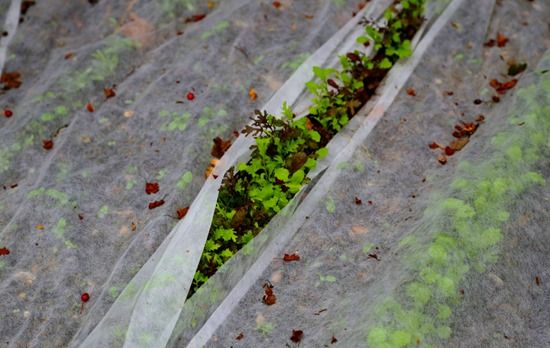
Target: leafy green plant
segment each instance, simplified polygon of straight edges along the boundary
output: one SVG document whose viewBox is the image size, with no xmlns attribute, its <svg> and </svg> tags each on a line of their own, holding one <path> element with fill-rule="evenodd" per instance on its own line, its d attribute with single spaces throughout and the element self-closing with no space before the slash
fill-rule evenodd
<svg viewBox="0 0 550 348">
<path fill-rule="evenodd" d="M 314 67 L 313 72 L 315 78 L 305 86 L 313 96 L 308 116 L 297 118 L 289 106 L 283 103 L 282 117 L 278 118 L 264 111 L 256 110 L 251 124 L 246 126 L 242 133 L 256 138 L 249 161 L 229 169 L 223 178 L 209 234 L 189 295 L 190 296 L 230 258 L 256 236 L 272 217 L 284 208 L 301 188 L 308 183 L 307 173 L 316 166 L 317 161 L 328 154 L 327 144 L 337 132 L 341 130 L 373 94 L 391 67 L 400 59 L 408 57 L 411 53 L 410 41 L 424 20 L 421 16 L 423 0 L 403 0 L 400 6 L 393 5 L 385 14 L 385 25 L 379 26 L 365 22 L 365 35 L 358 39 L 359 43 L 375 45 L 372 57 L 360 51 L 350 52 L 340 58 L 341 69 Z M 394 332 L 388 337 L 400 347 L 411 338 L 404 332 Z M 419 285 L 410 292 L 421 304 L 430 297 Z M 432 253 L 441 258 L 445 251 L 436 245 Z M 327 210 L 334 211 L 334 201 L 328 201 Z M 219 27 L 224 29 L 228 26 L 218 22 Z M 447 283 L 439 279 L 445 288 L 449 287 Z"/>
</svg>

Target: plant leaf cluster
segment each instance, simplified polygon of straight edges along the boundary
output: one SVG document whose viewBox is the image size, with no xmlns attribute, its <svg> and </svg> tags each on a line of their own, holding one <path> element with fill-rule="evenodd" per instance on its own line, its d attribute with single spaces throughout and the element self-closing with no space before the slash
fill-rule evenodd
<svg viewBox="0 0 550 348">
<path fill-rule="evenodd" d="M 318 160 L 328 154 L 327 144 L 336 133 L 341 130 L 374 93 L 389 69 L 397 60 L 411 56 L 410 40 L 423 22 L 422 13 L 423 0 L 404 0 L 386 10 L 384 25 L 380 26 L 365 22 L 365 36 L 359 37 L 358 42 L 375 45 L 372 58 L 357 50 L 340 57 L 341 69 L 313 67 L 315 78 L 305 85 L 313 97 L 308 116 L 297 118 L 289 106 L 283 103 L 282 117 L 278 118 L 264 111 L 256 110 L 251 123 L 242 130 L 243 134 L 256 137 L 250 159 L 229 170 L 223 178 L 210 231 L 189 296 L 190 296 L 231 257 L 258 234 L 271 218 L 284 208 L 299 190 L 308 182 L 307 173 L 316 166 Z"/>
</svg>

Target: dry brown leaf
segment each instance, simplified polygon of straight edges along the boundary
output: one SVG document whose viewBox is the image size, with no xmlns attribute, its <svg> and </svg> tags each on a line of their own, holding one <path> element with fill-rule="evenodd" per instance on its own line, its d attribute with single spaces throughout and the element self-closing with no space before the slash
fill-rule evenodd
<svg viewBox="0 0 550 348">
<path fill-rule="evenodd" d="M 460 138 L 453 141 L 449 144 L 449 146 L 452 150 L 457 151 L 459 151 L 469 142 L 469 138 L 465 137 L 464 138 Z"/>
</svg>

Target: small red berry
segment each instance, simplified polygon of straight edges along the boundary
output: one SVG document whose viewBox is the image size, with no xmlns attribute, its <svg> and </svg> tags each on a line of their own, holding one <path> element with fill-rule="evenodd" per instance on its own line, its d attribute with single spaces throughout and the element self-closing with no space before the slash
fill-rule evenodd
<svg viewBox="0 0 550 348">
<path fill-rule="evenodd" d="M 82 294 L 81 297 L 81 301 L 84 302 L 84 303 L 89 301 L 90 297 L 90 295 L 86 292 Z"/>
<path fill-rule="evenodd" d="M 7 118 L 11 118 L 9 117 L 13 116 L 13 113 L 11 109 L 4 109 L 4 116 Z"/>
<path fill-rule="evenodd" d="M 44 140 L 43 139 L 43 143 L 42 147 L 46 150 L 51 150 L 54 146 L 54 144 L 52 140 L 48 139 Z"/>
<path fill-rule="evenodd" d="M 194 93 L 192 92 L 188 92 L 186 96 L 186 98 L 190 101 L 192 101 L 195 97 Z"/>
</svg>

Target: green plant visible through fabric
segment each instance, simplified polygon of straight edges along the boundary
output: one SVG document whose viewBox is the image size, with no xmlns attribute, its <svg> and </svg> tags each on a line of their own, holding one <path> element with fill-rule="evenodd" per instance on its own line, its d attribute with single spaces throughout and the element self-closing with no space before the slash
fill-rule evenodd
<svg viewBox="0 0 550 348">
<path fill-rule="evenodd" d="M 545 185 L 544 176 L 530 169 L 536 165 L 542 156 L 547 156 L 549 151 L 548 139 L 550 132 L 550 101 L 548 95 L 550 88 L 550 76 L 541 74 L 539 83 L 517 91 L 521 103 L 526 107 L 517 110 L 522 115 L 510 117 L 509 124 L 523 126 L 497 133 L 491 140 L 490 159 L 474 164 L 464 161 L 460 163 L 457 176 L 451 185 L 451 196 L 438 202 L 430 209 L 430 216 L 439 218 L 433 238 L 426 244 L 413 235 L 403 239 L 400 244 L 404 251 L 398 253 L 403 256 L 412 277 L 410 281 L 404 284 L 395 296 L 386 299 L 374 312 L 375 324 L 369 329 L 367 342 L 370 348 L 416 347 L 435 347 L 435 343 L 450 337 L 452 330 L 448 325 L 453 306 L 460 301 L 459 285 L 471 269 L 481 273 L 498 259 L 499 243 L 503 239 L 502 226 L 510 217 L 509 211 L 516 201 L 518 196 L 535 185 Z"/>
</svg>

